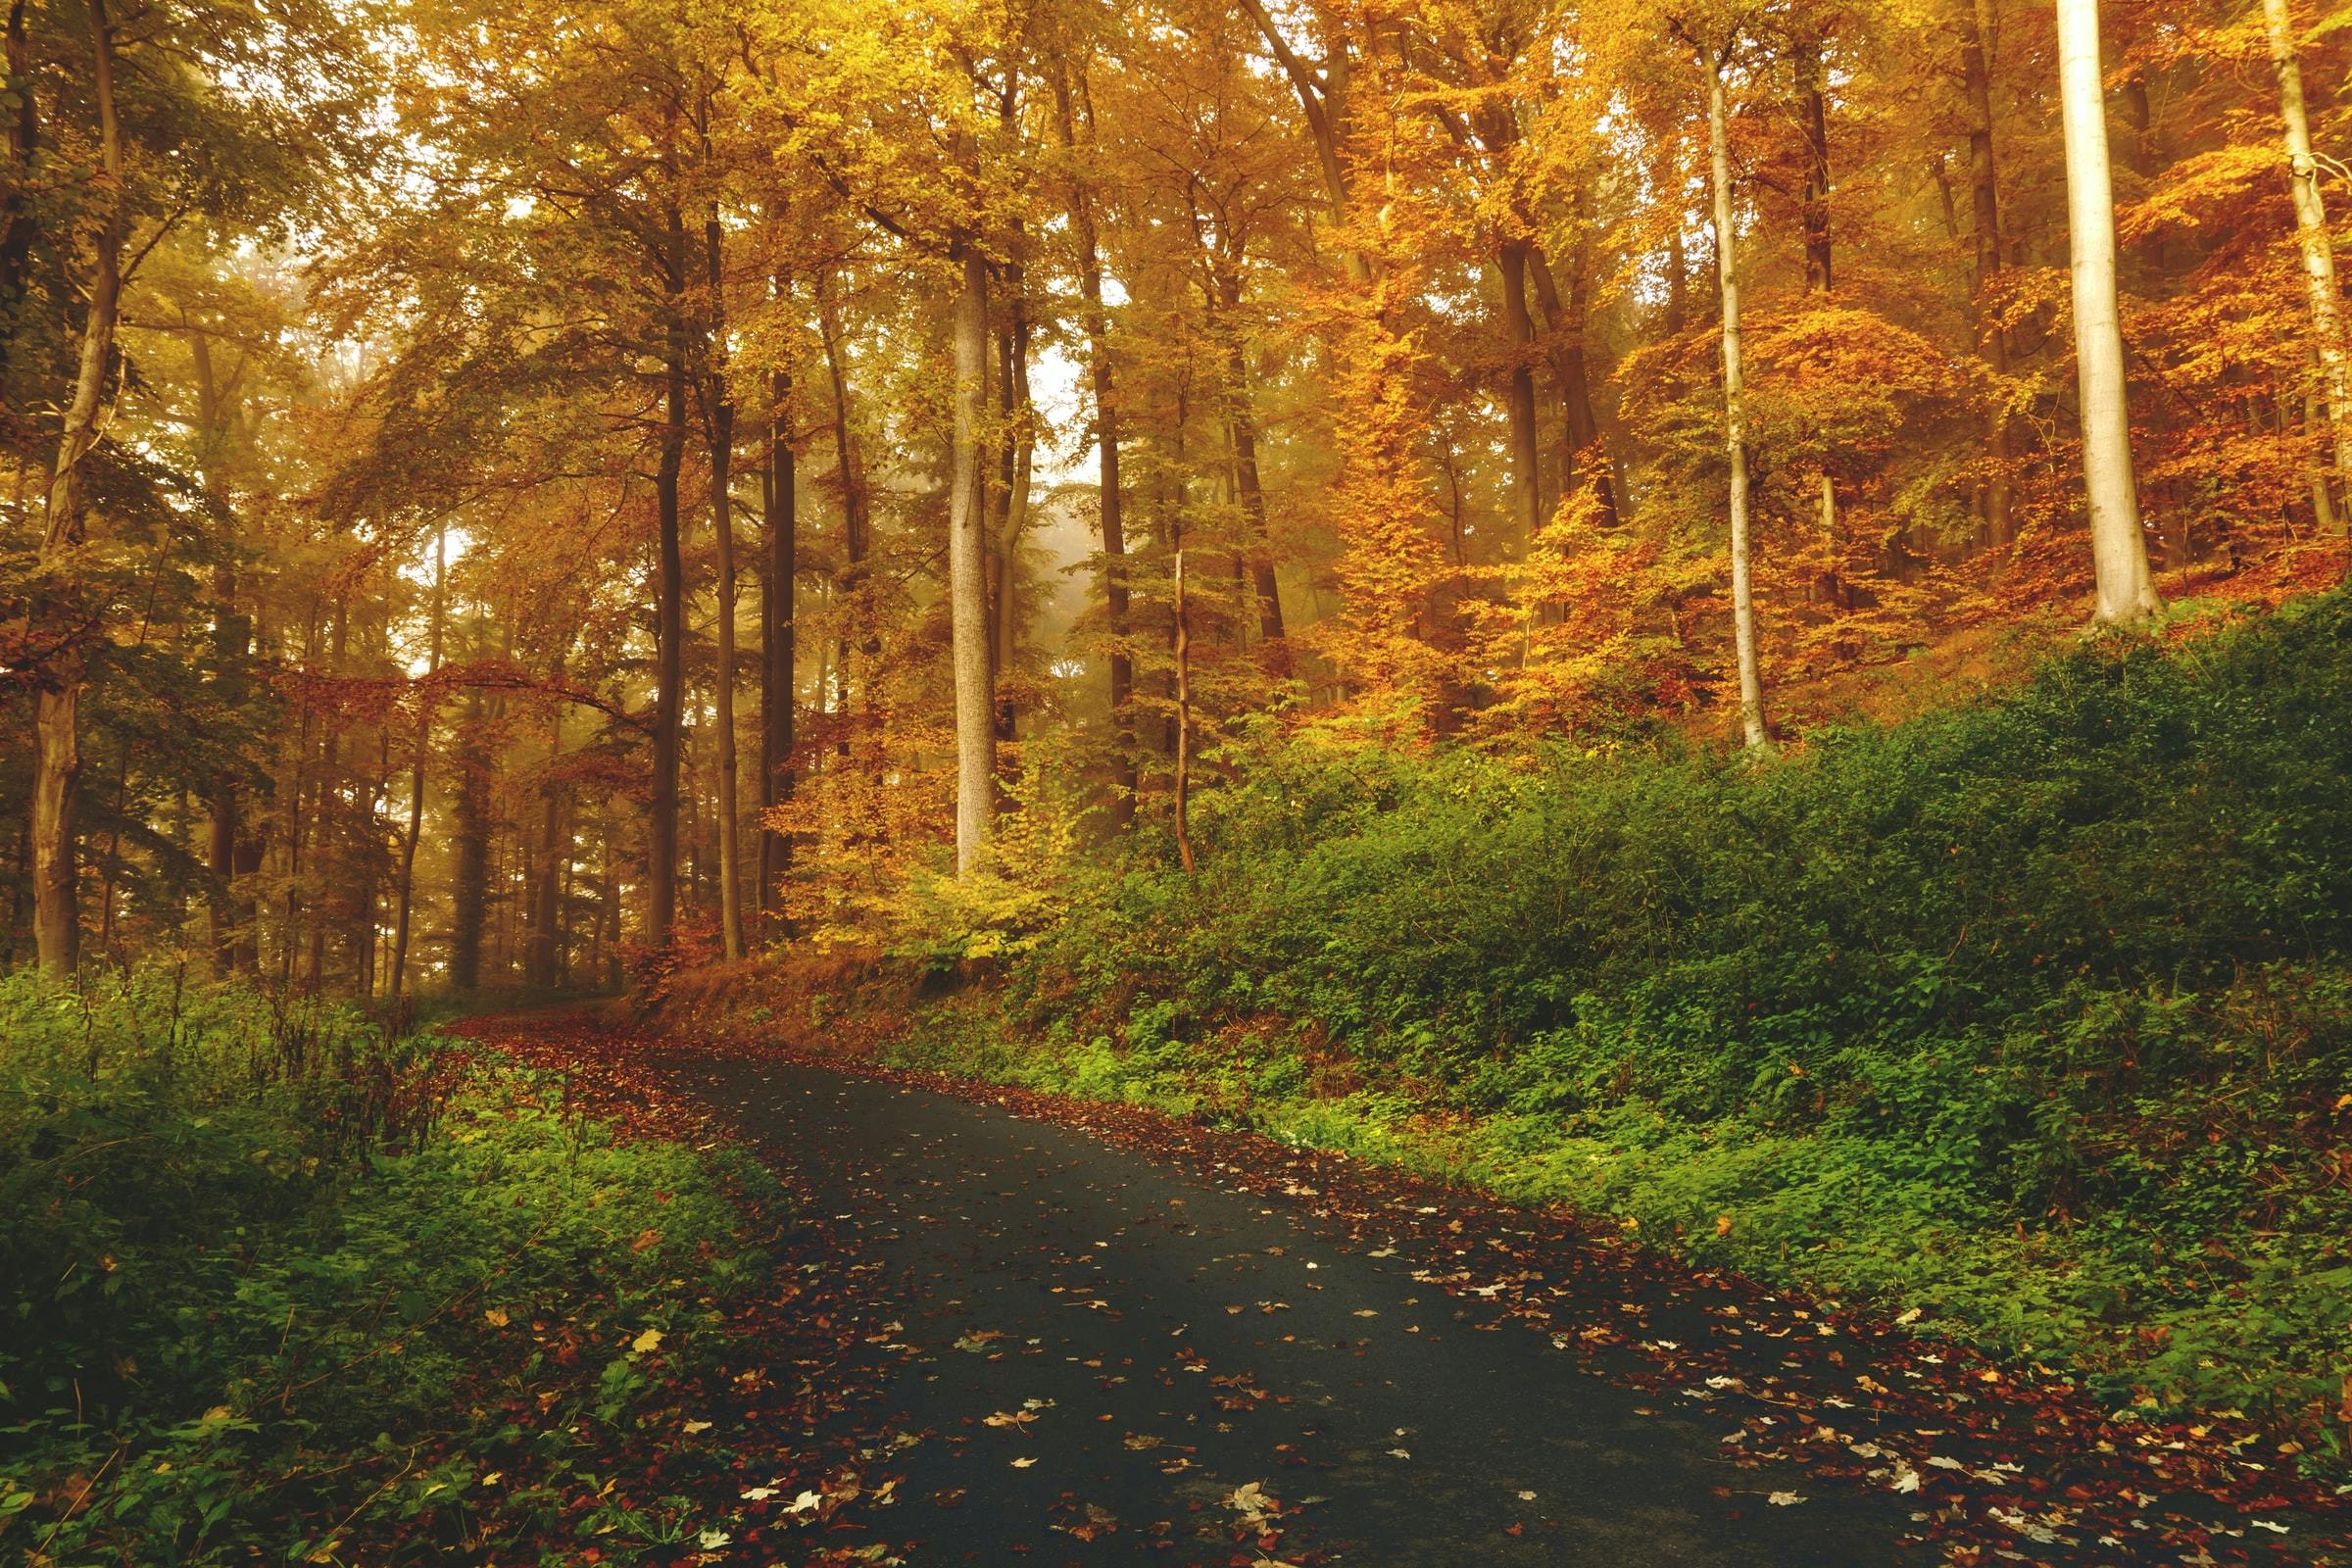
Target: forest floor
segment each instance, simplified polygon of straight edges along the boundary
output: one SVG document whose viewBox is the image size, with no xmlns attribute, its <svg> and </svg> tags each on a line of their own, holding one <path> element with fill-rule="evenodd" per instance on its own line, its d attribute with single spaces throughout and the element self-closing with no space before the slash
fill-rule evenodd
<svg viewBox="0 0 2352 1568">
<path fill-rule="evenodd" d="M 2352 1563 L 2349 1500 L 2293 1476 L 2228 1421 L 2178 1427 L 2113 1422 L 2072 1384 L 2040 1367 L 2000 1365 L 1891 1321 L 1676 1262 L 1563 1209 L 1526 1209 L 1403 1172 L 1148 1111 L 885 1068 L 755 1043 L 665 1038 L 573 1012 L 477 1020 L 466 1032 L 536 1066 L 565 1071 L 597 1115 L 696 1123 L 749 1144 L 803 1195 L 812 1224 L 782 1272 L 834 1282 L 836 1366 L 799 1360 L 801 1380 L 833 1380 L 822 1422 L 763 1422 L 760 1399 L 732 1399 L 683 1423 L 677 1444 L 709 1446 L 732 1495 L 706 1498 L 700 1561 L 735 1560 L 729 1545 L 793 1562 L 1320 1564 Z"/>
</svg>

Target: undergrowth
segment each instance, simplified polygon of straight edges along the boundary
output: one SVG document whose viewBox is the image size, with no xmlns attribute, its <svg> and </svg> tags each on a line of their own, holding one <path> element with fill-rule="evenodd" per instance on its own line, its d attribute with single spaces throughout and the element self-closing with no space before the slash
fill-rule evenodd
<svg viewBox="0 0 2352 1568">
<path fill-rule="evenodd" d="M 615 1137 L 566 1105 L 561 1086 L 344 1007 L 199 986 L 160 968 L 66 991 L 26 975 L 0 981 L 0 1551 L 53 1564 L 436 1560 L 557 1530 L 597 1534 L 606 1560 L 627 1559 L 631 1535 L 576 1501 L 597 1492 L 599 1455 L 659 1382 L 691 1363 L 723 1303 L 761 1274 L 762 1255 L 740 1243 L 741 1200 L 773 1200 L 773 1182 L 747 1156 Z"/>
<path fill-rule="evenodd" d="M 2009 1353 L 2074 1364 L 2132 1409 L 2243 1409 L 2325 1468 L 2344 1468 L 2352 1408 L 2352 600 L 2340 593 L 2175 647 L 2120 638 L 2084 645 L 2008 695 L 1891 726 L 1835 729 L 1761 764 L 1662 741 L 1500 758 L 1456 748 L 1419 756 L 1336 733 L 1257 739 L 1218 756 L 1224 781 L 1197 803 L 1198 876 L 1151 854 L 1065 869 L 1058 923 L 1023 934 L 999 983 L 931 1005 L 894 1048 L 901 1060 L 1232 1120 L 1474 1179 L 1519 1198 L 1580 1203 L 1697 1258 L 1838 1294 L 1863 1292 Z"/>
</svg>

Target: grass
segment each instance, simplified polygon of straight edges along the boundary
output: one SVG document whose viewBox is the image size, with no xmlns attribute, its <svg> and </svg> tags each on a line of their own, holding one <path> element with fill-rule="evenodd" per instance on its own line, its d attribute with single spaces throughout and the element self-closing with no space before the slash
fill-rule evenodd
<svg viewBox="0 0 2352 1568">
<path fill-rule="evenodd" d="M 724 1306 L 764 1275 L 762 1254 L 743 1242 L 745 1206 L 780 1201 L 772 1181 L 749 1156 L 617 1137 L 566 1105 L 560 1086 L 425 1034 L 397 1037 L 352 1010 L 205 986 L 160 968 L 68 992 L 24 975 L 0 983 L 0 1548 L 53 1564 L 434 1560 L 597 1530 L 607 1561 L 628 1558 L 631 1532 L 577 1506 L 649 1399 L 705 1354 Z"/>
</svg>

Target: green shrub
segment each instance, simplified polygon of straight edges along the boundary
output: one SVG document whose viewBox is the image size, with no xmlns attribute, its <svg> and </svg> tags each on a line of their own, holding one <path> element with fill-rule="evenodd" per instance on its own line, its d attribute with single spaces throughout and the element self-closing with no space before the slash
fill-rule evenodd
<svg viewBox="0 0 2352 1568">
<path fill-rule="evenodd" d="M 648 1389 L 633 1339 L 649 1328 L 689 1344 L 713 1300 L 758 1278 L 763 1259 L 737 1244 L 736 1193 L 774 1194 L 749 1158 L 627 1142 L 566 1110 L 557 1087 L 426 1037 L 391 1038 L 359 1012 L 186 984 L 159 970 L 69 993 L 27 976 L 0 982 L 0 1544 L 41 1548 L 57 1563 L 190 1563 L 310 1553 L 337 1525 L 406 1517 L 424 1556 L 465 1537 L 490 1451 L 522 1449 L 543 1464 L 597 1444 Z M 526 1437 L 506 1409 L 543 1391 L 559 1402 Z"/>
<path fill-rule="evenodd" d="M 2352 1354 L 2341 1299 L 2352 1207 L 2339 1154 L 2352 1116 L 2352 594 L 2341 592 L 2172 648 L 2110 637 L 2051 662 L 2023 688 L 1897 726 L 1836 729 L 1759 763 L 1675 742 L 1502 758 L 1452 747 L 1422 754 L 1261 728 L 1229 751 L 1230 778 L 1196 801 L 1197 876 L 1149 852 L 1073 871 L 1067 918 L 1012 966 L 1002 995 L 922 1020 L 917 1043 L 955 1019 L 966 1067 L 1131 1099 L 1197 1097 L 1290 1136 L 1474 1173 L 1508 1192 L 1606 1208 L 1695 1252 L 1828 1289 L 1894 1294 L 2002 1348 L 2073 1355 L 2118 1389 L 2264 1410 L 2341 1461 L 2347 1434 L 2328 1413 Z M 1320 1100 L 1302 1061 L 1261 1052 L 1270 1019 L 1307 1026 L 1351 1067 L 1344 1097 Z M 1054 1051 L 1010 1045 L 1052 1026 L 1122 1037 L 1073 1075 Z M 1434 1111 L 1480 1117 L 1467 1138 Z"/>
</svg>

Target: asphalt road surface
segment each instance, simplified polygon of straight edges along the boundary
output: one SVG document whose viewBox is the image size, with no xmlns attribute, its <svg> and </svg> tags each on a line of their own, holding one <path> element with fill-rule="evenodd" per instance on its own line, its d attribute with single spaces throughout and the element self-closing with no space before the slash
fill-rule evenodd
<svg viewBox="0 0 2352 1568">
<path fill-rule="evenodd" d="M 1438 1565 L 1859 1565 L 1940 1560 L 1934 1548 L 1900 1546 L 1912 1511 L 1889 1491 L 1830 1485 L 1788 1464 L 1741 1462 L 1722 1421 L 1592 1375 L 1544 1335 L 1416 1278 L 1408 1260 L 1310 1210 L 1132 1148 L 957 1097 L 779 1059 L 667 1055 L 660 1075 L 745 1134 L 786 1151 L 835 1234 L 857 1253 L 885 1261 L 899 1353 L 880 1392 L 891 1427 L 920 1439 L 890 1456 L 905 1559 L 913 1565 L 1099 1563 Z"/>
</svg>

